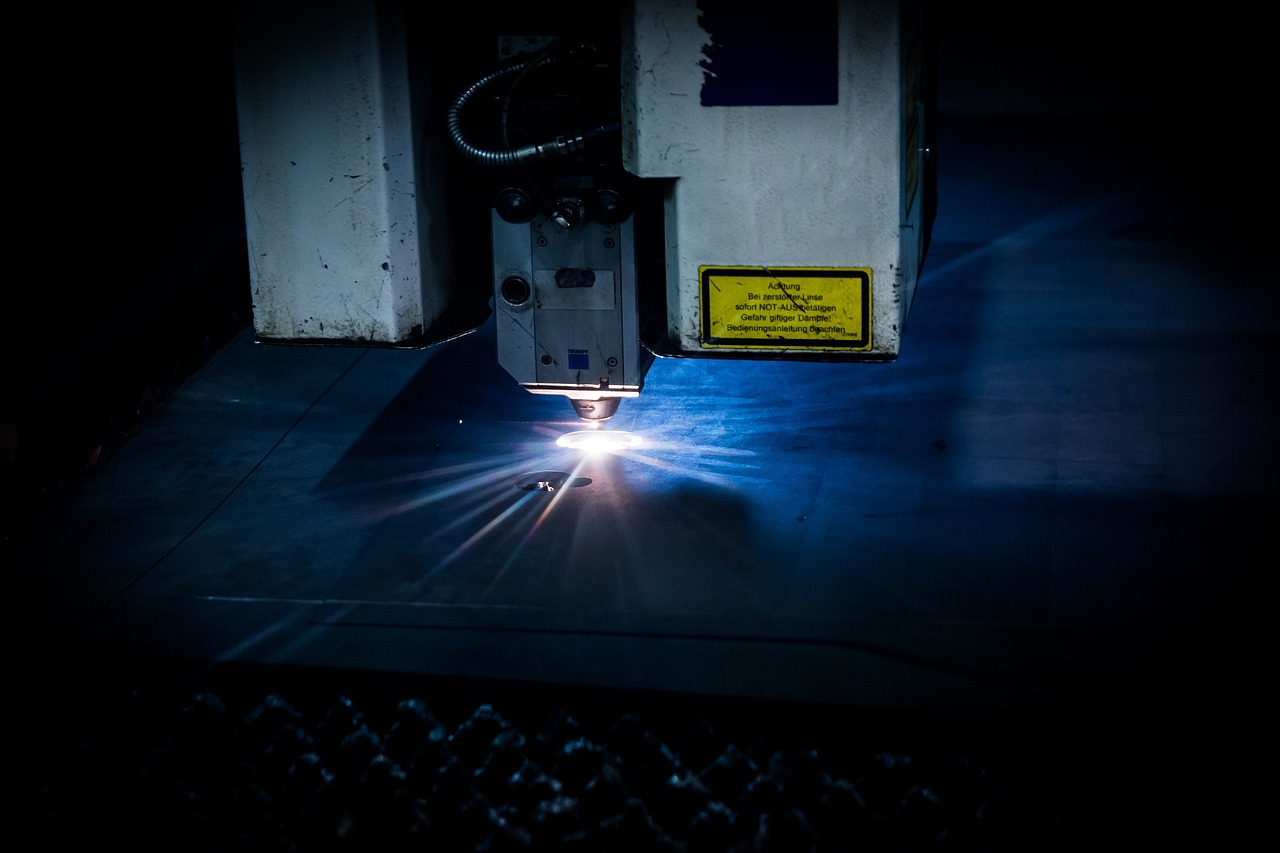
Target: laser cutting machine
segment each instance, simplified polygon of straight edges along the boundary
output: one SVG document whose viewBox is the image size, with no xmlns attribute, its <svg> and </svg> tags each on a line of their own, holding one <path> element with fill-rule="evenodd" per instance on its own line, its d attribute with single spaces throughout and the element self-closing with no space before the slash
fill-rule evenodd
<svg viewBox="0 0 1280 853">
<path fill-rule="evenodd" d="M 780 6 L 712 0 L 633 0 L 623 3 L 498 4 L 441 15 L 396 0 L 236 3 L 233 18 L 238 113 L 255 332 L 261 342 L 426 347 L 494 321 L 499 364 L 528 392 L 566 397 L 582 420 L 599 421 L 614 415 L 622 398 L 639 396 L 653 359 L 670 357 L 758 360 L 888 361 L 896 358 L 930 239 L 935 200 L 933 37 L 926 0 L 825 0 Z"/>
</svg>

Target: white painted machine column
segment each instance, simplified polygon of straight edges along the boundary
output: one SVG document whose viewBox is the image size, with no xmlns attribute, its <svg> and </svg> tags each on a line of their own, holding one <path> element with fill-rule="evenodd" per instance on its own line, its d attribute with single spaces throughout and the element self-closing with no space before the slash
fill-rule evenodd
<svg viewBox="0 0 1280 853">
<path fill-rule="evenodd" d="M 681 0 L 636 0 L 624 31 L 623 55 L 635 60 L 623 65 L 623 155 L 625 168 L 642 178 L 673 178 L 666 205 L 668 338 L 680 352 L 707 355 L 785 355 L 887 360 L 896 356 L 925 251 L 923 31 L 921 5 L 887 0 L 767 7 Z M 788 56 L 780 50 L 783 29 L 797 19 Z M 708 9 L 718 4 L 730 25 L 719 29 Z M 817 9 L 808 20 L 797 13 Z M 812 68 L 795 68 L 815 58 Z"/>
<path fill-rule="evenodd" d="M 232 9 L 241 158 L 255 330 L 261 341 L 405 343 L 420 335 L 447 307 L 452 260 L 443 195 L 432 179 L 447 173 L 445 167 L 428 161 L 434 153 L 420 145 L 425 99 L 413 87 L 428 81 L 411 73 L 411 54 L 401 3 L 375 0 L 270 0 L 266 2 L 235 2 Z"/>
</svg>

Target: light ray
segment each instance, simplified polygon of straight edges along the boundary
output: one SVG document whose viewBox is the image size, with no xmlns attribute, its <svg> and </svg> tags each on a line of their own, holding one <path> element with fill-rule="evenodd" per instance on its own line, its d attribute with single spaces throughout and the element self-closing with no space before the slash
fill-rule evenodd
<svg viewBox="0 0 1280 853">
<path fill-rule="evenodd" d="M 530 526 L 504 563 L 501 569 L 497 572 L 488 585 L 486 592 L 494 587 L 512 566 L 537 531 L 559 503 L 570 486 L 566 486 L 554 492 L 547 505 Z M 582 469 L 584 462 L 580 460 L 567 478 L 566 483 L 572 483 Z"/>
</svg>

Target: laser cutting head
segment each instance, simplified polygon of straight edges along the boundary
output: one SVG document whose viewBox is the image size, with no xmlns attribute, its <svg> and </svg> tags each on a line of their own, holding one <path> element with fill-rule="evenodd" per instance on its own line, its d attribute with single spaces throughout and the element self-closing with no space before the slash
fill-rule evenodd
<svg viewBox="0 0 1280 853">
<path fill-rule="evenodd" d="M 566 395 L 580 419 L 598 421 L 614 415 L 622 397 L 638 397 L 651 357 L 642 345 L 639 330 L 633 216 L 622 222 L 602 222 L 592 217 L 568 229 L 541 213 L 526 222 L 507 222 L 495 208 L 492 225 L 495 287 L 494 305 L 499 363 L 524 387 L 534 393 Z"/>
<path fill-rule="evenodd" d="M 523 39 L 526 49 L 514 62 L 476 81 L 456 99 L 449 115 L 450 134 L 456 150 L 486 169 L 491 197 L 493 296 L 499 363 L 531 393 L 566 395 L 581 420 L 599 422 L 615 414 L 621 397 L 638 395 L 653 355 L 642 345 L 638 290 L 636 219 L 649 215 L 637 212 L 638 179 L 622 167 L 617 47 L 609 44 L 591 45 L 571 40 L 553 40 L 540 48 L 535 40 Z M 463 112 L 472 101 L 489 105 L 488 115 L 472 110 L 468 121 Z"/>
<path fill-rule="evenodd" d="M 592 400 L 569 398 L 575 412 L 581 420 L 596 422 L 608 420 L 616 413 L 620 403 L 621 397 L 606 397 Z"/>
</svg>

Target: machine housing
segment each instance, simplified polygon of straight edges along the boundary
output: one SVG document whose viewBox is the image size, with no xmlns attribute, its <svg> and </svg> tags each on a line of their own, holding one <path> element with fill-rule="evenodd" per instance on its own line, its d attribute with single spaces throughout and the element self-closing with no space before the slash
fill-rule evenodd
<svg viewBox="0 0 1280 853">
<path fill-rule="evenodd" d="M 256 332 L 263 342 L 347 343 L 421 348 L 494 320 L 499 362 L 525 390 L 568 397 L 583 419 L 606 419 L 622 398 L 638 395 L 655 357 L 885 361 L 896 358 L 929 243 L 935 203 L 933 32 L 925 0 L 822 0 L 778 8 L 716 0 L 631 0 L 618 6 L 569 2 L 554 9 L 490 9 L 456 31 L 469 34 L 442 54 L 429 48 L 431 20 L 394 0 L 328 0 L 237 5 L 237 88 Z"/>
</svg>

